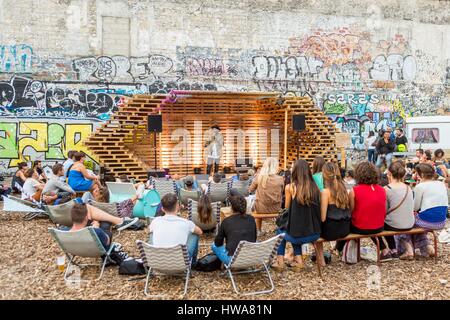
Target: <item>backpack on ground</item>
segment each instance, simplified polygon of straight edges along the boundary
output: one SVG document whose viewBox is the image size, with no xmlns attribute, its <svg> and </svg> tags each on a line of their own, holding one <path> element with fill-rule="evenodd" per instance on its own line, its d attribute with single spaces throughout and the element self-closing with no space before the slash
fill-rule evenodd
<svg viewBox="0 0 450 320">
<path fill-rule="evenodd" d="M 218 270 L 220 270 L 221 266 L 221 262 L 219 258 L 213 253 L 209 253 L 198 260 L 195 266 L 195 270 L 199 271 L 208 272 L 212 272 Z"/>
<path fill-rule="evenodd" d="M 354 240 L 351 240 L 347 241 L 344 247 L 342 257 L 342 261 L 348 264 L 356 264 L 358 261 L 358 242 Z"/>
<path fill-rule="evenodd" d="M 122 262 L 119 267 L 119 275 L 145 275 L 146 271 L 142 260 L 140 259 L 129 259 Z"/>
</svg>

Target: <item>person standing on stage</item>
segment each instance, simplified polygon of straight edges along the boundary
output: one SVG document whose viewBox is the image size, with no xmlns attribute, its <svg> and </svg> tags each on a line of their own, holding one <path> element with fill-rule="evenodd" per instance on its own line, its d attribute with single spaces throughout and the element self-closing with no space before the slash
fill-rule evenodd
<svg viewBox="0 0 450 320">
<path fill-rule="evenodd" d="M 222 155 L 222 151 L 224 143 L 224 139 L 222 134 L 218 125 L 214 125 L 205 133 L 205 144 L 207 159 L 207 174 L 211 174 L 212 165 L 214 164 L 214 173 L 219 172 L 219 167 L 220 159 Z"/>
</svg>

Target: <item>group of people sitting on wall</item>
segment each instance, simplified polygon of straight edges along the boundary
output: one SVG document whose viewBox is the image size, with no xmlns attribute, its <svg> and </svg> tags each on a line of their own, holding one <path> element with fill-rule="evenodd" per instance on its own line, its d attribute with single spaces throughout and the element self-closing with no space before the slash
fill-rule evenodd
<svg viewBox="0 0 450 320">
<path fill-rule="evenodd" d="M 435 230 L 444 229 L 448 207 L 448 190 L 450 180 L 440 181 L 435 160 L 432 164 L 418 150 L 417 159 L 411 161 L 412 165 L 401 160 L 392 161 L 383 175 L 372 162 L 362 161 L 352 170 L 346 171 L 333 162 L 327 162 L 321 157 L 316 157 L 311 166 L 304 159 L 298 159 L 287 172 L 280 170 L 277 158 L 267 158 L 260 169 L 231 178 L 237 180 L 250 180 L 248 191 L 254 198 L 251 211 L 260 214 L 278 213 L 285 207 L 288 213 L 287 225 L 277 228 L 276 233 L 284 235 L 272 267 L 278 271 L 284 270 L 288 264 L 295 271 L 303 269 L 302 245 L 314 242 L 320 238 L 330 241 L 338 240 L 352 233 L 367 235 L 376 234 L 384 230 L 403 231 L 418 227 Z M 62 164 L 55 164 L 52 169 L 53 174 L 49 179 L 45 176 L 40 163 L 35 163 L 30 170 L 26 163 L 21 163 L 14 177 L 13 186 L 20 186 L 23 198 L 43 201 L 50 204 L 61 203 L 75 197 L 78 192 L 86 192 L 72 209 L 73 232 L 89 225 L 95 227 L 100 240 L 107 249 L 111 242 L 112 227 L 122 230 L 136 223 L 138 219 L 133 217 L 133 207 L 142 196 L 148 184 L 137 184 L 136 196 L 116 204 L 118 216 L 114 216 L 91 203 L 109 203 L 109 191 L 91 171 L 84 166 L 85 155 L 80 152 L 69 152 L 69 158 Z M 181 217 L 179 199 L 176 193 L 166 194 L 161 200 L 161 211 L 152 221 L 149 227 L 150 236 L 149 240 L 153 245 L 164 247 L 179 244 L 185 244 L 194 263 L 197 258 L 199 237 L 214 225 L 206 229 L 199 226 L 215 220 L 215 213 L 212 209 L 207 193 L 203 192 L 198 202 L 197 213 L 200 220 L 197 226 L 193 221 Z M 229 263 L 240 241 L 255 242 L 262 233 L 262 221 L 248 214 L 247 202 L 251 199 L 232 189 L 228 200 L 232 214 L 224 219 L 220 224 L 211 249 L 224 264 Z M 413 248 L 418 248 L 423 256 L 431 257 L 436 254 L 425 233 L 414 236 L 404 234 L 386 238 L 380 243 L 381 260 L 386 261 L 394 258 L 413 259 L 414 255 Z M 181 178 L 175 177 L 180 188 L 205 190 L 204 186 L 199 186 L 192 176 Z M 326 265 L 322 243 L 317 243 L 317 258 L 322 267 Z M 414 188 L 404 182 L 409 171 L 415 179 Z M 211 176 L 211 183 L 220 183 L 223 177 L 222 173 Z M 337 241 L 335 248 L 340 253 L 344 246 L 343 241 Z M 293 255 L 285 254 L 288 241 L 292 245 Z M 437 152 L 436 157 L 445 166 L 443 153 Z"/>
</svg>

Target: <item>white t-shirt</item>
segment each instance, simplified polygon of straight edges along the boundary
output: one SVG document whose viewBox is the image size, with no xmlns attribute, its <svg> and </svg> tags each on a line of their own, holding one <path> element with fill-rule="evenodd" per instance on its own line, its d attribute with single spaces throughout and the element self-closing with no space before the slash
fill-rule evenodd
<svg viewBox="0 0 450 320">
<path fill-rule="evenodd" d="M 153 232 L 153 245 L 159 247 L 167 247 L 174 246 L 180 244 L 186 245 L 187 241 L 189 235 L 194 232 L 195 225 L 192 221 L 173 215 L 167 215 L 160 217 L 156 217 L 151 223 L 150 228 L 150 232 Z"/>
<path fill-rule="evenodd" d="M 28 178 L 24 183 L 22 193 L 22 199 L 28 199 L 32 197 L 36 192 L 37 191 L 35 187 L 40 184 L 38 181 L 32 178 Z"/>
<path fill-rule="evenodd" d="M 371 145 L 376 141 L 376 136 L 373 136 L 366 138 L 366 145 L 368 149 L 376 149 L 374 148 L 376 147 Z"/>
<path fill-rule="evenodd" d="M 424 211 L 433 207 L 448 206 L 448 198 L 447 189 L 444 183 L 440 181 L 426 181 L 418 184 L 414 189 L 414 210 L 417 211 L 419 210 Z"/>
</svg>

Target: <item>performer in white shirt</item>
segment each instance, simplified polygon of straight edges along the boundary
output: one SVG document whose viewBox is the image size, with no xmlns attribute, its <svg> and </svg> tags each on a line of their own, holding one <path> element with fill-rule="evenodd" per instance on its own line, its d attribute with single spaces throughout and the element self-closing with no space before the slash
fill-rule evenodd
<svg viewBox="0 0 450 320">
<path fill-rule="evenodd" d="M 205 150 L 207 157 L 207 174 L 211 174 L 212 165 L 214 164 L 214 173 L 219 171 L 220 158 L 222 157 L 222 152 L 224 141 L 223 136 L 218 125 L 214 125 L 205 133 Z"/>
</svg>

